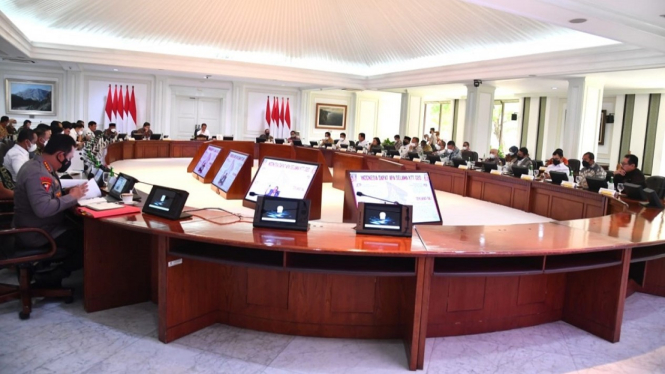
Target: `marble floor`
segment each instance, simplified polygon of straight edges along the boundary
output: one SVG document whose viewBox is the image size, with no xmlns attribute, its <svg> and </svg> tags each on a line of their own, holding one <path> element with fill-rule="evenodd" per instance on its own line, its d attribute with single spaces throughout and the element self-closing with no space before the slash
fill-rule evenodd
<svg viewBox="0 0 665 374">
<path fill-rule="evenodd" d="M 80 271 L 67 280 L 68 285 L 79 290 L 77 300 L 69 306 L 54 300 L 36 300 L 31 320 L 19 321 L 17 314 L 20 305 L 17 301 L 0 304 L 0 373 L 258 373 L 277 374 L 300 373 L 408 373 L 404 344 L 397 340 L 360 340 L 309 338 L 264 333 L 222 325 L 214 325 L 166 345 L 157 340 L 157 306 L 149 302 L 90 314 L 84 313 L 80 295 L 82 277 Z M 502 332 L 458 337 L 427 339 L 425 373 L 665 373 L 665 299 L 637 293 L 627 300 L 620 343 L 611 344 L 563 322 Z M 12 282 L 16 277 L 7 270 L 0 270 L 0 282 Z"/>
</svg>

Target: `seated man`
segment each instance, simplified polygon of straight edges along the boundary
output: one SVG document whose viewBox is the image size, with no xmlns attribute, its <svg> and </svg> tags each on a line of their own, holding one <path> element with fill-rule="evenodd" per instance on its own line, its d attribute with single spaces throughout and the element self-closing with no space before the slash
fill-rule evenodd
<svg viewBox="0 0 665 374">
<path fill-rule="evenodd" d="M 503 164 L 501 160 L 498 155 L 498 151 L 496 148 L 492 148 L 490 151 L 489 157 L 488 158 L 484 160 L 484 162 L 489 163 L 493 163 L 497 165 L 497 167 L 501 167 Z"/>
<path fill-rule="evenodd" d="M 17 126 L 17 120 L 13 118 L 10 118 L 6 129 L 9 135 L 13 135 L 17 133 L 16 124 Z"/>
<path fill-rule="evenodd" d="M 288 143 L 293 143 L 293 141 L 298 140 L 300 140 L 300 137 L 296 135 L 296 131 L 291 131 L 290 133 L 290 137 L 286 139 Z M 267 138 L 265 139 L 269 139 L 271 138 L 270 136 Z M 269 131 L 267 128 L 268 133 L 269 135 Z"/>
<path fill-rule="evenodd" d="M 9 117 L 7 116 L 2 116 L 0 119 L 0 140 L 2 140 L 9 135 L 7 129 L 8 124 L 9 126 Z"/>
<path fill-rule="evenodd" d="M 398 134 L 394 136 L 395 146 L 397 150 L 402 144 L 402 141 L 399 134 Z"/>
<path fill-rule="evenodd" d="M 356 144 L 357 147 L 362 147 L 366 149 L 369 147 L 370 142 L 366 140 L 365 133 L 359 133 L 358 138 L 358 140 Z"/>
<path fill-rule="evenodd" d="M 341 148 L 342 145 L 344 145 L 348 146 L 350 143 L 348 139 L 347 140 L 346 135 L 343 131 L 341 134 L 340 132 L 340 137 L 336 144 L 336 145 L 338 149 Z"/>
<path fill-rule="evenodd" d="M 104 130 L 103 135 L 105 138 L 110 139 L 115 139 L 116 135 L 117 137 L 117 133 L 116 124 L 114 123 L 109 123 L 108 128 Z"/>
<path fill-rule="evenodd" d="M 422 152 L 426 153 L 430 153 L 433 152 L 432 148 L 428 142 L 424 140 L 423 139 L 420 143 L 421 149 L 422 147 Z"/>
<path fill-rule="evenodd" d="M 563 172 L 569 174 L 570 170 L 567 166 L 563 164 L 562 160 L 563 156 L 563 153 L 561 149 L 556 149 L 553 153 L 551 159 L 553 163 L 546 167 L 545 174 L 545 178 L 550 178 L 550 172 L 552 171 L 559 172 Z"/>
<path fill-rule="evenodd" d="M 197 130 L 196 133 L 196 137 L 200 136 L 204 136 L 210 138 L 211 135 L 207 129 L 207 124 L 203 123 L 202 122 L 200 130 Z"/>
<path fill-rule="evenodd" d="M 410 151 L 411 143 L 411 137 L 407 136 L 405 136 L 402 141 L 401 144 L 397 143 L 395 144 L 396 148 L 399 152 L 401 158 L 405 159 L 408 158 L 408 152 Z"/>
<path fill-rule="evenodd" d="M 563 158 L 563 153 L 562 149 L 557 149 L 554 151 L 560 153 L 561 156 L 560 157 L 561 162 L 565 165 L 568 166 L 568 159 L 564 157 Z M 547 160 L 545 165 L 548 166 L 552 164 L 553 162 L 553 158 L 551 158 Z"/>
<path fill-rule="evenodd" d="M 90 121 L 88 124 L 88 128 L 84 130 L 83 136 L 88 140 L 94 138 L 95 136 L 95 132 L 97 129 L 97 123 L 94 121 Z"/>
<path fill-rule="evenodd" d="M 583 188 L 588 189 L 588 184 L 586 178 L 592 177 L 605 179 L 607 174 L 605 170 L 599 165 L 595 162 L 595 158 L 594 153 L 588 152 L 583 155 L 582 168 L 579 173 L 580 179 L 579 186 Z"/>
<path fill-rule="evenodd" d="M 516 154 L 516 159 L 513 160 L 512 163 L 510 170 L 512 174 L 512 166 L 524 167 L 528 168 L 533 165 L 533 163 L 529 156 L 529 152 L 527 148 L 525 147 L 520 147 Z"/>
<path fill-rule="evenodd" d="M 34 155 L 41 155 L 43 152 L 45 146 L 51 138 L 52 133 L 51 126 L 44 124 L 39 124 L 34 131 L 37 136 L 37 148 L 34 153 Z"/>
<path fill-rule="evenodd" d="M 320 141 L 320 145 L 323 146 L 332 146 L 334 142 L 331 136 L 331 133 L 329 132 L 325 132 L 324 138 Z"/>
<path fill-rule="evenodd" d="M 56 172 L 65 172 L 70 166 L 75 153 L 75 142 L 71 137 L 63 135 L 56 135 L 49 141 L 42 154 L 25 163 L 19 172 L 14 191 L 14 206 L 15 211 L 13 225 L 17 228 L 41 228 L 53 237 L 57 245 L 63 252 L 58 255 L 62 258 L 62 266 L 55 271 L 49 273 L 46 279 L 35 278 L 38 282 L 42 281 L 50 286 L 58 286 L 63 278 L 68 276 L 70 272 L 81 268 L 83 263 L 83 236 L 82 231 L 74 226 L 65 216 L 67 210 L 77 205 L 77 200 L 85 195 L 87 188 L 85 184 L 63 191 Z M 43 246 L 48 243 L 44 237 L 36 233 L 26 233 L 16 236 L 20 246 L 34 248 Z"/>
<path fill-rule="evenodd" d="M 461 158 L 461 153 L 460 149 L 456 147 L 455 142 L 451 140 L 447 142 L 447 147 L 444 152 L 441 156 L 442 161 L 444 161 L 448 163 L 452 163 L 452 160 L 457 158 L 457 159 Z"/>
<path fill-rule="evenodd" d="M 21 130 L 18 135 L 17 140 L 13 147 L 6 153 L 4 160 L 4 167 L 10 174 L 13 180 L 16 180 L 18 173 L 21 168 L 30 158 L 30 152 L 34 152 L 37 148 L 37 135 L 32 130 L 26 129 L 28 130 Z"/>
<path fill-rule="evenodd" d="M 27 120 L 24 120 L 23 124 L 22 129 L 26 128 L 30 129 L 31 127 L 31 121 L 29 119 L 25 119 Z"/>
<path fill-rule="evenodd" d="M 621 168 L 614 173 L 614 180 L 615 186 L 619 183 L 630 183 L 639 185 L 644 188 L 646 185 L 644 174 L 637 168 L 638 162 L 638 157 L 631 154 L 626 154 L 621 164 Z"/>
<path fill-rule="evenodd" d="M 142 128 L 136 131 L 137 136 L 138 135 L 142 135 L 144 140 L 149 140 L 151 135 L 153 134 L 153 133 L 150 128 L 150 126 L 151 126 L 149 122 L 145 122 Z"/>
<path fill-rule="evenodd" d="M 469 152 L 471 151 L 470 147 L 470 143 L 468 141 L 464 141 L 463 144 L 462 151 L 469 151 Z"/>
</svg>

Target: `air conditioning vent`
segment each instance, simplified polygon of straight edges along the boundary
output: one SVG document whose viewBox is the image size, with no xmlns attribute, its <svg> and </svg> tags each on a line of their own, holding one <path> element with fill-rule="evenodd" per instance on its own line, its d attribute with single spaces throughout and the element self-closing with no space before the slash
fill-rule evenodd
<svg viewBox="0 0 665 374">
<path fill-rule="evenodd" d="M 10 58 L 3 58 L 2 60 L 4 61 L 16 63 L 23 63 L 30 64 L 30 63 L 34 64 L 35 62 L 35 61 L 27 59 L 21 58 L 14 58 L 8 57 Z"/>
</svg>

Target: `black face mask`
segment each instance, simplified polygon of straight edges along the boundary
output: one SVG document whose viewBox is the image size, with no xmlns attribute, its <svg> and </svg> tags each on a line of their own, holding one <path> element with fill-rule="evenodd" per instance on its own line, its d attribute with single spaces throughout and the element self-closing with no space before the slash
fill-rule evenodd
<svg viewBox="0 0 665 374">
<path fill-rule="evenodd" d="M 561 161 L 558 159 L 553 159 L 553 164 L 555 165 L 559 165 Z"/>
<path fill-rule="evenodd" d="M 520 161 L 524 159 L 524 156 L 519 156 L 518 154 L 517 159 L 519 161 Z"/>
<path fill-rule="evenodd" d="M 63 173 L 66 172 L 71 165 L 71 160 L 66 159 L 66 156 L 65 159 L 62 161 L 59 160 L 57 161 L 61 163 L 61 167 L 57 170 L 59 173 Z"/>
<path fill-rule="evenodd" d="M 589 162 L 585 161 L 583 161 L 582 164 L 584 168 L 589 168 L 591 166 Z"/>
</svg>

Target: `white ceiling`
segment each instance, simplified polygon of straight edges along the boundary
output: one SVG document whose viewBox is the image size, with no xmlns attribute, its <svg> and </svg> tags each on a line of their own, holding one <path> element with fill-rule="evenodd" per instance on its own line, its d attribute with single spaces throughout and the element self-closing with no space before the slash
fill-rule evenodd
<svg viewBox="0 0 665 374">
<path fill-rule="evenodd" d="M 61 0 L 39 1 L 0 0 L 0 9 L 31 42 L 145 52 L 293 67 L 368 76 L 433 67 L 614 44 L 612 40 L 458 0 L 287 0 L 277 1 L 255 0 L 170 0 L 148 1 L 122 0 Z"/>
</svg>

